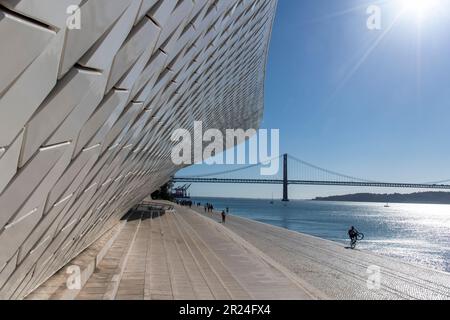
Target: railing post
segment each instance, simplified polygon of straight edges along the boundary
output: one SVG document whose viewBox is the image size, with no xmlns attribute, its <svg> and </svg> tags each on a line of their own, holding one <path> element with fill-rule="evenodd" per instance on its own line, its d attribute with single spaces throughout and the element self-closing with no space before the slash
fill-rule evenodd
<svg viewBox="0 0 450 320">
<path fill-rule="evenodd" d="M 287 202 L 289 201 L 288 196 L 288 171 L 287 166 L 288 156 L 289 155 L 285 154 L 283 156 L 283 197 L 282 201 Z"/>
</svg>

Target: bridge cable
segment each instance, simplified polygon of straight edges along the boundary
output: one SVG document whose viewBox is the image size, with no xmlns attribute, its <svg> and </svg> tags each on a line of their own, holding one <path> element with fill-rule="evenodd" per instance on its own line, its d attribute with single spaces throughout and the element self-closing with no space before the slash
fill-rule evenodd
<svg viewBox="0 0 450 320">
<path fill-rule="evenodd" d="M 227 174 L 236 172 L 241 171 L 259 166 L 276 159 L 279 158 L 281 158 L 281 156 L 276 156 L 278 157 L 274 157 L 263 162 L 260 162 L 256 164 L 251 165 L 241 168 L 212 173 L 208 174 L 198 175 L 193 176 L 175 177 L 175 179 L 178 178 L 205 178 L 213 176 Z"/>
<path fill-rule="evenodd" d="M 365 179 L 360 178 L 347 175 L 336 172 L 320 167 L 297 158 L 290 155 L 287 156 L 290 158 L 307 166 L 332 175 L 340 177 L 358 181 L 362 182 L 377 183 L 377 181 L 376 181 Z"/>
</svg>

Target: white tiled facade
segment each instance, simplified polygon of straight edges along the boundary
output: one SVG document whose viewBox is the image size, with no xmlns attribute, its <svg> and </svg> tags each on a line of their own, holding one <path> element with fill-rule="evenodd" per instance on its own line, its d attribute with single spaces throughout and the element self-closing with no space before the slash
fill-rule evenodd
<svg viewBox="0 0 450 320">
<path fill-rule="evenodd" d="M 0 299 L 22 298 L 68 262 L 118 221 L 129 209 L 163 184 L 180 168 L 173 165 L 170 156 L 173 143 L 169 139 L 176 128 L 192 129 L 195 120 L 202 120 L 205 128 L 257 128 L 262 118 L 265 67 L 269 40 L 277 0 L 0 0 Z M 80 29 L 68 29 L 66 20 L 78 18 L 66 10 L 71 5 L 79 5 Z"/>
</svg>

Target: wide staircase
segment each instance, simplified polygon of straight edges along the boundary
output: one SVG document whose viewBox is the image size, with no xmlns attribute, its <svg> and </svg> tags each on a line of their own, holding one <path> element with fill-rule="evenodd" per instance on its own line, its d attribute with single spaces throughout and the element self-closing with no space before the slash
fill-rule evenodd
<svg viewBox="0 0 450 320">
<path fill-rule="evenodd" d="M 205 300 L 218 299 L 222 300 L 239 299 L 303 299 L 320 298 L 283 270 L 277 269 L 271 262 L 264 259 L 227 231 L 221 224 L 184 208 L 176 207 L 176 210 L 149 211 L 137 211 L 129 215 L 117 231 L 106 252 L 100 257 L 90 253 L 89 257 L 96 257 L 95 268 L 88 268 L 78 264 L 82 270 L 81 288 L 68 288 L 67 283 L 68 273 L 64 268 L 29 295 L 26 299 L 84 299 L 95 300 L 106 299 L 147 300 L 196 299 Z"/>
</svg>

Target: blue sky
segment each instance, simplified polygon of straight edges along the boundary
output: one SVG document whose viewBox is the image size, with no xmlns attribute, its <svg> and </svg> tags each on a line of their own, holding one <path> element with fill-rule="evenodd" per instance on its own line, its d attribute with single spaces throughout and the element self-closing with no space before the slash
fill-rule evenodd
<svg viewBox="0 0 450 320">
<path fill-rule="evenodd" d="M 280 151 L 332 170 L 379 181 L 421 182 L 450 179 L 450 150 L 449 146 L 450 92 L 450 0 L 442 0 L 419 19 L 416 11 L 410 8 L 404 11 L 403 0 L 382 1 L 378 4 L 381 9 L 382 30 L 368 30 L 366 8 L 378 1 L 330 0 L 279 0 L 277 14 L 273 30 L 266 79 L 265 116 L 261 127 L 280 129 Z M 194 185 L 191 190 L 191 195 L 267 197 L 281 197 L 281 188 L 277 186 L 250 186 Z M 317 196 L 358 192 L 390 192 L 415 190 L 367 189 L 320 187 L 290 187 L 290 197 L 295 198 L 309 198 Z M 199 165 L 181 171 L 179 175 L 216 171 L 209 166 Z"/>
</svg>

